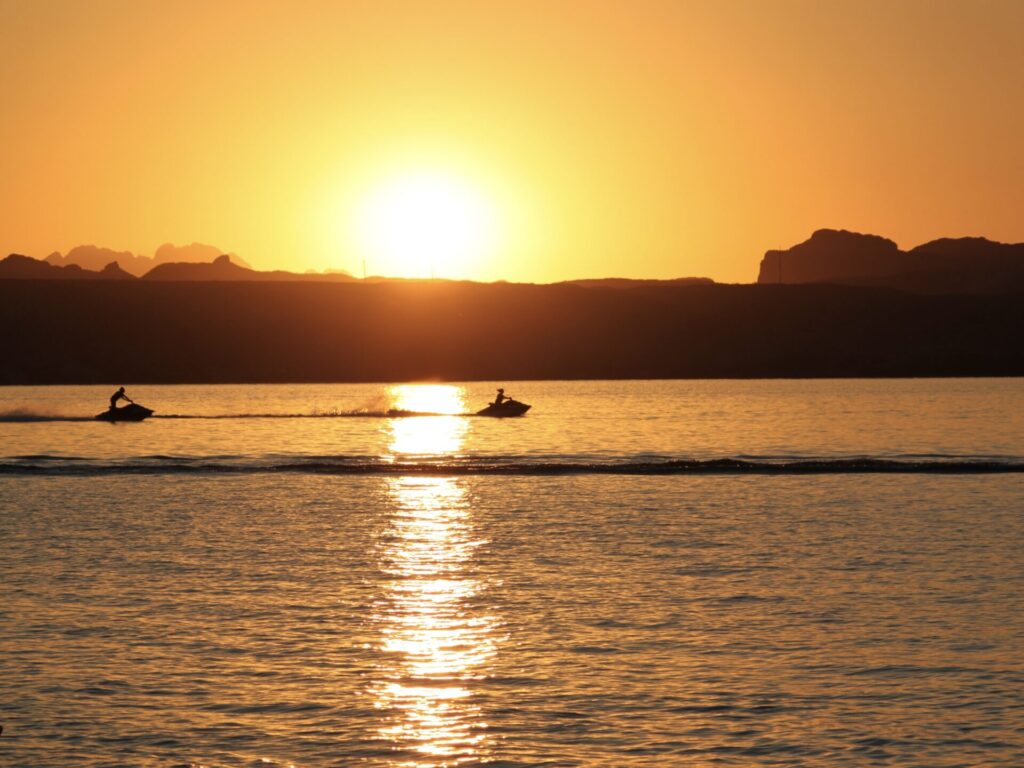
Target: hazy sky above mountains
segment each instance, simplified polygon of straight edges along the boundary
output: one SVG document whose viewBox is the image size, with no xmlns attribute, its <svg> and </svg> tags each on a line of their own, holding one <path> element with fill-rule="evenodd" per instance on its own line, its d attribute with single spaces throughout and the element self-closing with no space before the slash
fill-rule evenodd
<svg viewBox="0 0 1024 768">
<path fill-rule="evenodd" d="M 20 252 L 39 257 L 86 242 L 149 255 L 163 241 L 219 243 L 261 269 L 337 268 L 376 273 L 538 281 L 601 276 L 652 277 L 703 275 L 724 281 L 752 281 L 763 250 L 797 243 L 821 226 L 885 234 L 906 248 L 939 236 L 983 235 L 1005 241 L 1024 241 L 1024 45 L 1024 2 L 989 0 L 625 2 L 205 2 L 0 0 L 0 254 Z M 416 219 L 409 207 L 438 196 L 451 203 Z M 430 261 L 401 251 L 438 235 Z M 471 218 L 473 231 L 450 232 Z M 408 233 L 395 241 L 381 227 Z"/>
</svg>

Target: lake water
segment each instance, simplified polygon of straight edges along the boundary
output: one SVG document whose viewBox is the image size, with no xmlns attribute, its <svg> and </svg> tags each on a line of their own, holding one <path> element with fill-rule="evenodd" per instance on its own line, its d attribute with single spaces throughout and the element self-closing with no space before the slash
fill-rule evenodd
<svg viewBox="0 0 1024 768">
<path fill-rule="evenodd" d="M 112 387 L 3 388 L 0 398 L 0 764 L 18 766 L 803 766 L 1022 766 L 1024 751 L 1024 380 L 514 382 L 508 392 L 534 406 L 522 420 L 467 417 L 492 397 L 495 384 L 129 387 L 128 394 L 157 412 L 142 424 L 94 422 Z"/>
</svg>

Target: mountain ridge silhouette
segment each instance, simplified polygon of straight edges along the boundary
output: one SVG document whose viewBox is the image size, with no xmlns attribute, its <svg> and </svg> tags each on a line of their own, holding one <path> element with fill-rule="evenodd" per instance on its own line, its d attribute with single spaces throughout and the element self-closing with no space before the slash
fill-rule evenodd
<svg viewBox="0 0 1024 768">
<path fill-rule="evenodd" d="M 98 271 L 111 262 L 116 262 L 123 270 L 136 277 L 142 276 L 160 264 L 179 262 L 208 262 L 226 252 L 214 246 L 197 243 L 183 246 L 176 246 L 171 243 L 165 243 L 158 247 L 152 257 L 136 254 L 130 251 L 119 251 L 93 245 L 80 245 L 73 248 L 64 255 L 58 252 L 51 253 L 44 260 L 51 265 L 59 267 L 75 265 L 90 271 Z M 250 268 L 250 265 L 234 253 L 229 253 L 231 260 L 240 266 Z"/>
<path fill-rule="evenodd" d="M 1007 244 L 981 237 L 938 238 L 904 251 L 892 240 L 878 235 L 831 229 L 818 229 L 806 240 L 784 250 L 767 250 L 760 262 L 757 284 L 835 284 L 892 288 L 913 293 L 954 293 L 999 294 L 1024 292 L 1024 244 Z M 93 246 L 77 246 L 65 256 L 54 252 L 41 262 L 51 269 L 24 261 L 31 258 L 14 253 L 0 262 L 0 279 L 129 279 L 136 277 L 144 280 L 297 282 L 318 281 L 331 282 L 357 280 L 344 270 L 296 273 L 282 270 L 256 271 L 235 254 L 225 254 L 211 246 L 196 243 L 179 247 L 165 242 L 152 258 Z M 658 279 L 605 277 L 569 279 L 560 283 L 577 286 L 630 288 L 645 285 L 688 284 L 713 284 L 709 278 L 689 277 Z M 425 282 L 424 278 L 398 278 L 373 276 L 360 282 Z M 108 271 L 111 263 L 118 265 L 118 272 Z"/>
</svg>

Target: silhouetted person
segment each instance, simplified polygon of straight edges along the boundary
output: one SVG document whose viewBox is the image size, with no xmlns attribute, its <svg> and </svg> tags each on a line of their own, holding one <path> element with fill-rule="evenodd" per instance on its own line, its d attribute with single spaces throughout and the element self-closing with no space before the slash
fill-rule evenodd
<svg viewBox="0 0 1024 768">
<path fill-rule="evenodd" d="M 505 400 L 510 400 L 511 398 L 504 396 L 504 388 L 498 388 L 496 398 L 493 404 L 496 406 L 500 406 Z"/>
<path fill-rule="evenodd" d="M 125 387 L 121 386 L 110 398 L 110 410 L 115 410 L 117 406 L 117 402 L 122 399 L 129 403 L 134 403 L 125 393 Z"/>
</svg>

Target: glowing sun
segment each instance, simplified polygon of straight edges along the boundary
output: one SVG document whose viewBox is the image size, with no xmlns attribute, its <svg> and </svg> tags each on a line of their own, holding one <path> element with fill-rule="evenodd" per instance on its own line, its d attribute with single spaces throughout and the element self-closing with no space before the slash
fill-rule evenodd
<svg viewBox="0 0 1024 768">
<path fill-rule="evenodd" d="M 372 274 L 412 277 L 462 277 L 473 262 L 490 256 L 495 243 L 497 224 L 493 207 L 482 193 L 458 177 L 435 172 L 416 172 L 394 177 L 379 185 L 356 210 L 355 230 L 362 253 L 370 263 L 369 270 Z"/>
</svg>

